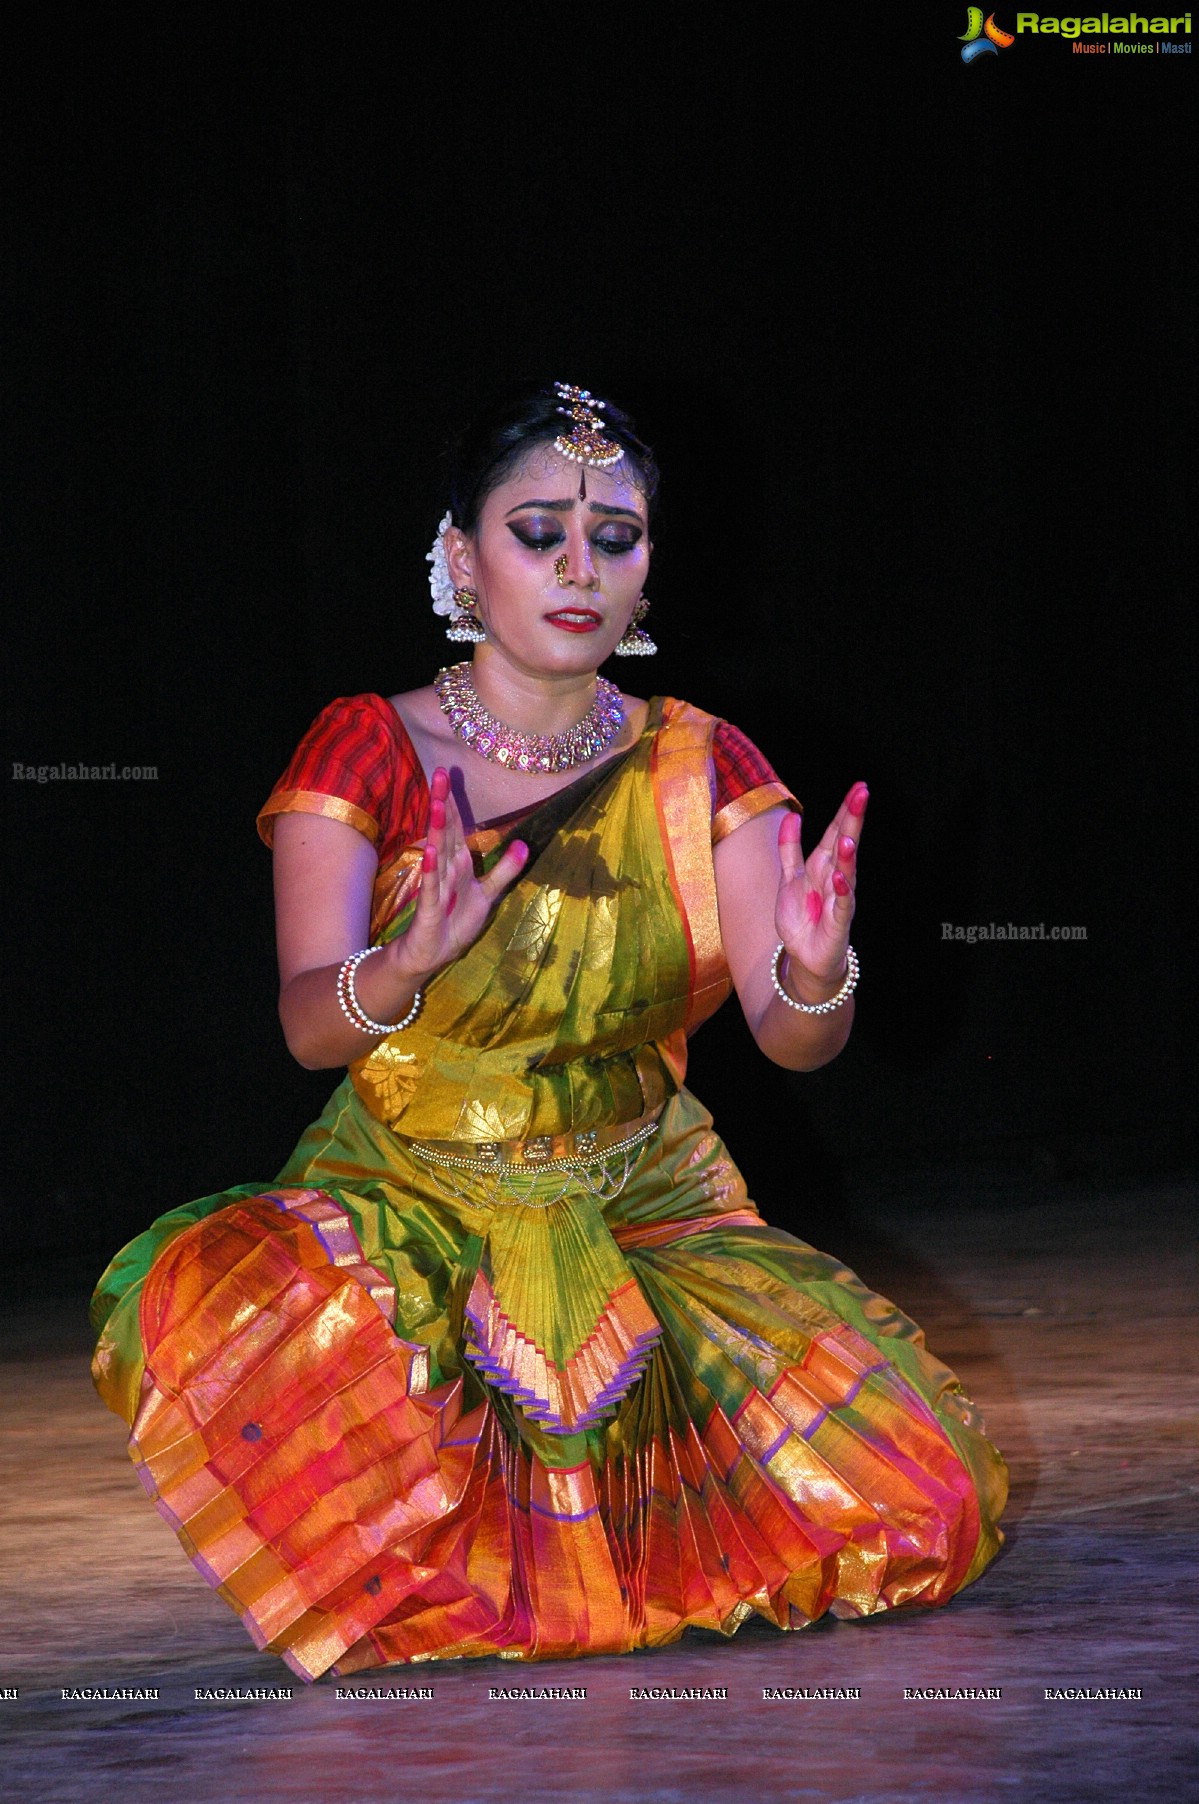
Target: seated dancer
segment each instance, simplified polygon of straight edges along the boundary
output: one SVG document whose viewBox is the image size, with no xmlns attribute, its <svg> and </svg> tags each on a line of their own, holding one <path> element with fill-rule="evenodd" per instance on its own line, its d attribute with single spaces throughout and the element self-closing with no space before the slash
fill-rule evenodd
<svg viewBox="0 0 1199 1804">
<path fill-rule="evenodd" d="M 859 965 L 848 941 L 867 788 L 857 782 L 805 860 L 797 802 L 736 728 L 676 699 L 635 700 L 596 673 L 609 656 L 653 653 L 643 621 L 657 468 L 622 411 L 558 383 L 467 433 L 431 561 L 435 609 L 474 653 L 423 688 L 337 699 L 317 718 L 258 818 L 275 863 L 282 1025 L 301 1065 L 349 1069 L 273 1183 L 247 1184 L 170 1212 L 116 1256 L 95 1292 L 97 1387 L 131 1426 L 130 1452 L 145 1487 L 201 1572 L 240 1615 L 254 1640 L 307 1679 L 405 1661 L 472 1656 L 548 1659 L 667 1645 L 691 1625 L 730 1634 L 754 1611 L 780 1628 L 948 1601 L 997 1551 L 1006 1469 L 952 1373 L 929 1355 L 914 1324 L 838 1262 L 763 1221 L 705 1110 L 684 1086 L 688 1036 L 735 989 L 758 1047 L 779 1066 L 802 1072 L 829 1062 L 848 1038 Z"/>
</svg>

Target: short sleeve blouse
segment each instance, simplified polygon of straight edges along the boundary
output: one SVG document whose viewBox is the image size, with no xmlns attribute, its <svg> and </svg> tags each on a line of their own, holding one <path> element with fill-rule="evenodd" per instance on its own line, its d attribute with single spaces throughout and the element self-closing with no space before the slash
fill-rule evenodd
<svg viewBox="0 0 1199 1804">
<path fill-rule="evenodd" d="M 387 699 L 371 693 L 333 700 L 315 719 L 258 816 L 258 832 L 270 846 L 275 816 L 289 812 L 307 812 L 341 820 L 369 838 L 383 866 L 426 832 L 429 796 L 425 776 L 401 719 Z M 796 804 L 764 756 L 739 729 L 721 720 L 713 736 L 713 843 L 767 807 Z"/>
</svg>

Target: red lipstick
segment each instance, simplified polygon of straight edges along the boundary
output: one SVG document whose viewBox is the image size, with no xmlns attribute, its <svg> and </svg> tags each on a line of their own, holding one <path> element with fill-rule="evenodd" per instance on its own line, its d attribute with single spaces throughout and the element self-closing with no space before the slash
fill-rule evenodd
<svg viewBox="0 0 1199 1804">
<path fill-rule="evenodd" d="M 575 607 L 556 611 L 545 617 L 549 622 L 562 630 L 577 633 L 589 633 L 598 629 L 602 624 L 602 615 L 588 608 Z"/>
</svg>

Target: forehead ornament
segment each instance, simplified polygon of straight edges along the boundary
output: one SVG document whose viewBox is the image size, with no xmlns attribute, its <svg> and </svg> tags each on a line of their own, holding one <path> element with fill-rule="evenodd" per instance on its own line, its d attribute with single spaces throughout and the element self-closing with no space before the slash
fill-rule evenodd
<svg viewBox="0 0 1199 1804">
<path fill-rule="evenodd" d="M 624 451 L 619 443 L 604 436 L 602 414 L 606 404 L 592 396 L 590 391 L 571 385 L 555 382 L 553 386 L 561 404 L 556 410 L 573 422 L 571 430 L 559 434 L 553 442 L 555 448 L 563 457 L 587 467 L 606 469 L 620 461 Z"/>
</svg>

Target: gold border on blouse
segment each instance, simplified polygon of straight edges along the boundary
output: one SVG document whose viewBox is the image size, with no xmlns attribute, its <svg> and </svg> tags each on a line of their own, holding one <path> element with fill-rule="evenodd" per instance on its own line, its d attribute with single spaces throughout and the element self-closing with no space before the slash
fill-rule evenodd
<svg viewBox="0 0 1199 1804">
<path fill-rule="evenodd" d="M 769 781 L 744 793 L 718 810 L 712 818 L 711 840 L 714 846 L 737 828 L 761 813 L 781 804 L 802 815 L 802 806 L 780 781 Z"/>
<path fill-rule="evenodd" d="M 285 812 L 309 813 L 341 821 L 363 834 L 374 847 L 380 839 L 380 825 L 369 813 L 344 798 L 313 791 L 290 789 L 272 795 L 257 816 L 257 829 L 265 844 L 270 847 L 273 841 L 273 817 Z"/>
</svg>

